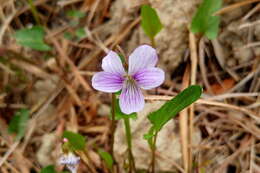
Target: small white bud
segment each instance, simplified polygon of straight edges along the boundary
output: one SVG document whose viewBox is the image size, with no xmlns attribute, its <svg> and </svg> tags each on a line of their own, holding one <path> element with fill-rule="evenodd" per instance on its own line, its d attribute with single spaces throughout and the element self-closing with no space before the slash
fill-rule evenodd
<svg viewBox="0 0 260 173">
<path fill-rule="evenodd" d="M 75 156 L 74 154 L 70 152 L 71 153 L 61 156 L 59 160 L 59 164 L 64 165 L 66 165 L 69 170 L 72 172 L 70 173 L 75 173 L 77 172 L 77 168 L 80 160 L 80 157 Z"/>
</svg>

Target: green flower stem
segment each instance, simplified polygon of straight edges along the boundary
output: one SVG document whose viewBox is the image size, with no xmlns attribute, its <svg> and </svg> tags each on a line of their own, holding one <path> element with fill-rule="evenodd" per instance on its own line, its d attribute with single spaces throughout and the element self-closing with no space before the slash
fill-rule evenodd
<svg viewBox="0 0 260 173">
<path fill-rule="evenodd" d="M 34 4 L 33 5 L 33 0 L 28 0 L 28 2 L 30 6 L 33 16 L 35 20 L 38 25 L 42 25 L 40 23 L 38 12 Z"/>
<path fill-rule="evenodd" d="M 112 112 L 111 110 L 112 114 L 112 118 L 111 129 L 111 155 L 114 160 L 115 160 L 114 157 L 113 146 L 114 148 L 114 135 L 116 126 L 115 117 L 115 108 L 116 100 L 116 96 L 113 92 L 112 97 Z"/>
<path fill-rule="evenodd" d="M 152 153 L 152 159 L 151 166 L 152 168 L 151 173 L 154 173 L 155 171 L 155 159 L 156 155 L 155 154 L 156 150 L 156 146 L 157 136 L 158 132 L 156 132 L 154 137 L 153 138 L 153 142 L 151 147 Z"/>
<path fill-rule="evenodd" d="M 136 172 L 135 163 L 134 158 L 132 152 L 132 138 L 131 134 L 130 123 L 129 118 L 124 118 L 125 129 L 126 133 L 126 137 L 128 148 L 128 152 L 129 168 L 129 173 L 132 173 L 132 171 Z"/>
</svg>

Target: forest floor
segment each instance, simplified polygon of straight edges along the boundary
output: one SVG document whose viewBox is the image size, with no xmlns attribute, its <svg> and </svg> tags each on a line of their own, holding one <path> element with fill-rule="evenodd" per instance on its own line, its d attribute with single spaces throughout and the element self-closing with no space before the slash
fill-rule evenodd
<svg viewBox="0 0 260 173">
<path fill-rule="evenodd" d="M 140 6 L 148 2 L 157 12 L 164 27 L 155 38 L 155 45 L 159 58 L 158 66 L 164 70 L 166 74 L 165 82 L 155 90 L 145 91 L 146 104 L 144 110 L 139 112 L 136 120 L 131 120 L 135 161 L 137 169 L 146 170 L 149 166 L 151 153 L 143 136 L 149 128 L 146 116 L 165 102 L 173 97 L 190 85 L 197 84 L 203 87 L 204 91 L 200 99 L 170 122 L 158 136 L 157 156 L 156 167 L 157 172 L 186 172 L 190 168 L 191 172 L 206 173 L 260 173 L 260 41 L 260 3 L 254 0 L 224 0 L 222 9 L 217 14 L 222 17 L 217 39 L 210 40 L 200 35 L 195 35 L 188 30 L 192 18 L 201 0 L 136 0 L 130 1 L 122 0 L 0 0 L 0 163 L 0 173 L 25 173 L 40 172 L 43 167 L 53 164 L 59 172 L 65 167 L 56 162 L 62 154 L 62 135 L 65 130 L 76 132 L 84 136 L 87 141 L 86 147 L 89 157 L 89 161 L 80 163 L 78 172 L 110 172 L 98 152 L 99 147 L 108 152 L 113 150 L 118 166 L 119 172 L 123 172 L 124 166 L 127 159 L 126 144 L 123 125 L 120 119 L 117 123 L 117 127 L 115 131 L 114 150 L 110 147 L 111 139 L 111 125 L 110 116 L 111 94 L 95 91 L 91 85 L 91 78 L 97 71 L 101 71 L 101 62 L 107 51 L 112 50 L 128 55 L 137 47 L 142 44 L 151 44 L 148 37 L 144 33 L 140 24 Z M 37 26 L 41 26 L 45 32 L 23 37 L 24 42 L 36 39 L 39 35 L 43 34 L 44 42 L 43 51 L 37 50 L 24 46 L 18 39 L 17 31 L 26 28 Z M 8 131 L 10 123 L 16 112 L 21 109 L 29 110 L 29 119 L 26 125 L 24 137 L 17 140 L 16 136 Z M 42 44 L 41 40 L 32 45 Z"/>
</svg>

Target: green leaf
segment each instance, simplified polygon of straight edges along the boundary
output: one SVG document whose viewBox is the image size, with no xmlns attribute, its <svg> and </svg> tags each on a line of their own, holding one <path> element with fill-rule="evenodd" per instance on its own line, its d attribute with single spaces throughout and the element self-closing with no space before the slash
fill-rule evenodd
<svg viewBox="0 0 260 173">
<path fill-rule="evenodd" d="M 63 136 L 63 138 L 67 138 L 69 142 L 70 146 L 73 150 L 84 150 L 85 146 L 85 138 L 81 135 L 80 134 L 69 131 L 64 131 Z"/>
<path fill-rule="evenodd" d="M 8 128 L 8 132 L 11 133 L 16 133 L 16 140 L 20 140 L 24 135 L 25 133 L 26 127 L 29 117 L 29 110 L 27 109 L 22 109 L 18 111 L 17 111 L 14 116 L 11 120 L 11 121 Z"/>
<path fill-rule="evenodd" d="M 120 95 L 122 91 L 121 89 L 120 91 L 118 91 L 114 93 L 116 96 L 120 96 Z"/>
<path fill-rule="evenodd" d="M 146 35 L 151 39 L 155 37 L 157 33 L 161 32 L 160 31 L 163 27 L 159 18 L 155 10 L 156 9 L 154 9 L 148 5 L 143 5 L 141 8 L 141 25 Z"/>
<path fill-rule="evenodd" d="M 101 149 L 99 149 L 98 152 L 101 157 L 105 162 L 108 168 L 111 170 L 113 169 L 113 164 L 114 162 L 112 156 L 107 152 Z"/>
<path fill-rule="evenodd" d="M 119 120 L 124 118 L 128 118 L 137 119 L 137 113 L 132 113 L 128 115 L 129 114 L 124 114 L 121 110 L 119 104 L 119 99 L 116 99 L 115 108 L 115 120 Z"/>
<path fill-rule="evenodd" d="M 49 165 L 49 166 L 44 167 L 41 171 L 40 173 L 57 173 L 54 166 L 53 165 Z"/>
<path fill-rule="evenodd" d="M 43 40 L 44 36 L 44 29 L 40 26 L 34 26 L 31 28 L 27 28 L 16 31 L 15 36 L 16 41 L 21 45 L 27 47 L 37 50 L 42 51 L 48 51 L 52 49 L 46 44 L 45 44 Z"/>
<path fill-rule="evenodd" d="M 123 64 L 127 63 L 125 61 L 126 58 L 124 57 L 125 56 L 120 53 L 118 53 L 118 57 L 119 56 L 122 63 Z"/>
<path fill-rule="evenodd" d="M 69 32 L 65 32 L 63 36 L 64 36 L 64 38 L 68 40 L 72 40 L 73 39 L 73 35 Z"/>
<path fill-rule="evenodd" d="M 78 38 L 79 39 L 84 38 L 86 36 L 86 32 L 85 32 L 84 28 L 81 28 L 77 29 L 75 33 Z"/>
<path fill-rule="evenodd" d="M 205 31 L 205 34 L 208 39 L 215 39 L 217 37 L 219 28 L 220 21 L 219 17 L 215 18 L 211 18 L 213 19 L 209 22 L 209 26 L 207 31 Z"/>
<path fill-rule="evenodd" d="M 77 20 L 71 20 L 69 23 L 70 26 L 72 27 L 76 27 L 79 23 L 79 21 Z"/>
<path fill-rule="evenodd" d="M 196 85 L 192 85 L 184 90 L 171 100 L 166 102 L 161 108 L 156 111 L 149 114 L 148 118 L 152 124 L 152 126 L 148 133 L 148 134 L 145 135 L 145 139 L 149 139 L 153 136 L 155 132 L 159 132 L 166 123 L 174 117 L 181 111 L 185 108 L 187 107 L 198 99 L 199 99 L 202 93 L 202 89 L 200 86 Z"/>
<path fill-rule="evenodd" d="M 66 15 L 70 17 L 78 18 L 82 18 L 85 17 L 85 13 L 82 12 L 77 10 L 70 10 L 66 12 Z"/>
<path fill-rule="evenodd" d="M 220 21 L 220 17 L 218 16 L 213 16 L 214 13 L 221 8 L 222 4 L 222 0 L 204 0 L 200 6 L 199 7 L 195 15 L 192 20 L 191 27 L 191 31 L 194 33 L 200 33 L 204 34 L 210 39 L 214 39 L 217 37 L 219 26 Z"/>
<path fill-rule="evenodd" d="M 147 170 L 136 170 L 136 173 L 147 173 Z M 170 171 L 169 173 L 171 173 Z M 167 173 L 167 172 L 166 171 L 166 173 Z"/>
<path fill-rule="evenodd" d="M 151 149 L 153 146 L 153 138 L 152 138 L 154 135 L 154 127 L 152 126 L 149 130 L 147 134 L 144 135 L 144 139 L 147 140 L 148 143 Z"/>
</svg>

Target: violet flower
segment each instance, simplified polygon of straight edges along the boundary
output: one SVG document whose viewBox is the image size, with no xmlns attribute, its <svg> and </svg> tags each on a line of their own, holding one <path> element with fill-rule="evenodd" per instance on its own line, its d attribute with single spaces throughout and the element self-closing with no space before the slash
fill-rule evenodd
<svg viewBox="0 0 260 173">
<path fill-rule="evenodd" d="M 95 74 L 92 79 L 92 86 L 97 90 L 110 93 L 114 93 L 122 90 L 122 91 L 119 97 L 119 105 L 123 113 L 128 114 L 142 110 L 144 106 L 144 97 L 140 89 L 151 89 L 157 87 L 162 84 L 165 78 L 164 71 L 159 68 L 155 67 L 158 60 L 158 57 L 155 49 L 148 45 L 141 45 L 133 51 L 131 55 L 129 56 L 128 69 L 127 71 L 125 70 L 118 54 L 113 51 L 109 51 L 107 55 L 103 58 L 102 63 L 102 68 L 104 71 Z"/>
</svg>

